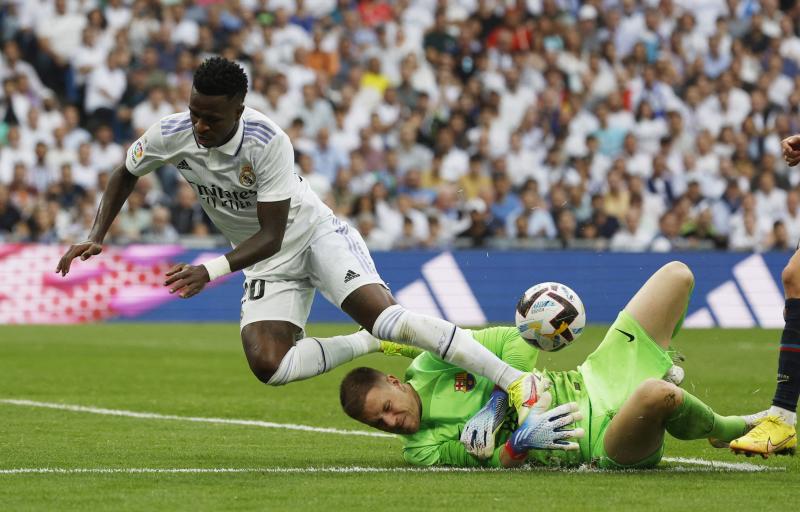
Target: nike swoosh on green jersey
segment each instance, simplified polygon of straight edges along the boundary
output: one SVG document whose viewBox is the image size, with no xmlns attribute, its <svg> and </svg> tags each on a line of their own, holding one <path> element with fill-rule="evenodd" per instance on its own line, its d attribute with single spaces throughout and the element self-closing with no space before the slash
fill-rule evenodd
<svg viewBox="0 0 800 512">
<path fill-rule="evenodd" d="M 615 328 L 615 329 L 627 337 L 627 341 L 629 342 L 633 342 L 635 338 L 634 335 L 631 334 L 618 328 Z"/>
</svg>

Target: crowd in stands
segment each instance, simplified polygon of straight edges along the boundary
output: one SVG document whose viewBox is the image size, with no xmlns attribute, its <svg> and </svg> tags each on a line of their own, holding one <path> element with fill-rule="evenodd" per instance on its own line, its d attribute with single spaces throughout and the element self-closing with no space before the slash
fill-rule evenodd
<svg viewBox="0 0 800 512">
<path fill-rule="evenodd" d="M 340 217 L 356 225 L 372 250 L 457 247 L 516 248 L 574 248 L 665 251 L 698 248 L 756 251 L 792 249 L 800 238 L 800 173 L 782 163 L 780 139 L 800 131 L 800 8 L 783 8 L 777 0 L 391 0 L 4 0 L 0 5 L 0 241 L 70 242 L 86 239 L 111 170 L 123 162 L 128 145 L 161 116 L 186 109 L 194 67 L 215 53 L 240 62 L 251 82 L 245 104 L 266 114 L 288 133 L 295 147 L 296 170 Z M 108 236 L 108 243 L 220 243 L 219 236 L 175 167 L 166 166 L 140 180 Z"/>
</svg>

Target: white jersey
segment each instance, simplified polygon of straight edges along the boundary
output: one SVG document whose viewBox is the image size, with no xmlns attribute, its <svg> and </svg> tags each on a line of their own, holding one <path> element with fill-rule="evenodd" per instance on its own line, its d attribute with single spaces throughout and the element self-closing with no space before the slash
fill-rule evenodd
<svg viewBox="0 0 800 512">
<path fill-rule="evenodd" d="M 291 199 L 291 205 L 281 250 L 277 254 L 246 269 L 245 274 L 262 274 L 290 261 L 308 246 L 317 224 L 333 216 L 332 212 L 295 172 L 292 145 L 287 135 L 266 116 L 251 108 L 245 107 L 235 135 L 224 145 L 214 148 L 205 148 L 196 142 L 189 113 L 185 112 L 166 116 L 149 128 L 127 151 L 126 170 L 137 176 L 142 176 L 167 163 L 174 165 L 197 193 L 202 207 L 215 225 L 230 240 L 234 247 L 250 237 L 260 229 L 257 213 L 257 202 L 273 202 Z"/>
</svg>

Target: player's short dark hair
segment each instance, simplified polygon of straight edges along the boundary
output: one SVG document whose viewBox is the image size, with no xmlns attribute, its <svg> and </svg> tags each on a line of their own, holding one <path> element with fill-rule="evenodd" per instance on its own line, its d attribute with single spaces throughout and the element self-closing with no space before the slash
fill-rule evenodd
<svg viewBox="0 0 800 512">
<path fill-rule="evenodd" d="M 340 385 L 340 403 L 345 413 L 352 418 L 361 421 L 367 394 L 374 387 L 386 376 L 383 373 L 375 369 L 367 367 L 359 367 L 349 372 L 342 381 Z"/>
<path fill-rule="evenodd" d="M 200 94 L 215 96 L 223 95 L 229 98 L 237 97 L 244 98 L 247 92 L 248 80 L 243 68 L 236 63 L 221 57 L 212 57 L 205 60 L 195 71 L 193 77 L 193 86 Z"/>
</svg>

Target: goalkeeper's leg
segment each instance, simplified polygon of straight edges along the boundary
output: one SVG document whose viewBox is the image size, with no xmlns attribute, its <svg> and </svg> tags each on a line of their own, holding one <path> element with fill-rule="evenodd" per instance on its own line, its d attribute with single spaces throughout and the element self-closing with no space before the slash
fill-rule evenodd
<svg viewBox="0 0 800 512">
<path fill-rule="evenodd" d="M 681 440 L 700 439 L 712 437 L 728 441 L 740 436 L 749 428 L 744 418 L 737 416 L 722 416 L 714 412 L 711 408 L 689 393 L 664 380 L 648 379 L 640 385 L 613 418 L 604 436 L 604 447 L 606 455 L 619 466 L 629 466 L 641 463 L 660 451 L 663 445 L 665 431 Z"/>
</svg>

